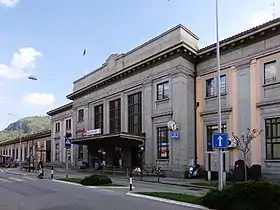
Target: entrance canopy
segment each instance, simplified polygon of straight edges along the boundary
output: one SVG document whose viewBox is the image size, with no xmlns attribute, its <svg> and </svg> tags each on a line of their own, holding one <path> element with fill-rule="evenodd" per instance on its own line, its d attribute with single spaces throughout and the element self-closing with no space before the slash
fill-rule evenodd
<svg viewBox="0 0 280 210">
<path fill-rule="evenodd" d="M 71 142 L 72 144 L 87 145 L 97 142 L 103 141 L 110 142 L 121 141 L 119 140 L 126 141 L 131 143 L 133 142 L 139 144 L 141 144 L 145 142 L 145 136 L 144 134 L 140 136 L 141 135 L 130 134 L 122 132 L 121 133 L 113 134 L 94 135 L 91 136 L 79 137 L 72 138 Z"/>
</svg>

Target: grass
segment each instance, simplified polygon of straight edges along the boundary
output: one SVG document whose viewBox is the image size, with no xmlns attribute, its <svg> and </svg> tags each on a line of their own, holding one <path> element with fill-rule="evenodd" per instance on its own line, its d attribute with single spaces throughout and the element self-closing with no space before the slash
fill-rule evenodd
<svg viewBox="0 0 280 210">
<path fill-rule="evenodd" d="M 203 182 L 198 182 L 190 183 L 193 185 L 202 186 L 213 187 L 217 188 L 218 186 L 218 181 L 213 181 L 215 180 L 211 181 Z M 231 182 L 226 182 L 226 185 L 230 185 L 233 183 Z"/>
<path fill-rule="evenodd" d="M 140 194 L 150 196 L 161 198 L 177 201 L 182 202 L 190 203 L 195 204 L 202 205 L 201 198 L 197 196 L 186 194 L 177 193 L 165 192 L 141 192 L 137 193 Z"/>
<path fill-rule="evenodd" d="M 57 180 L 68 182 L 80 184 L 82 179 L 84 178 L 82 177 L 71 177 L 67 178 L 62 178 Z M 118 186 L 120 187 L 125 185 L 121 185 L 112 183 L 113 184 L 109 184 L 97 185 L 100 186 Z"/>
</svg>

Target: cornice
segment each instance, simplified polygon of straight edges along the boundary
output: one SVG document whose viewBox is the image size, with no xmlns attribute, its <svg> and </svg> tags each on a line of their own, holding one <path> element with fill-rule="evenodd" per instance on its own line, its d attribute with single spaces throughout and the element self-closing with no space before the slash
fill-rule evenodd
<svg viewBox="0 0 280 210">
<path fill-rule="evenodd" d="M 195 63 L 196 56 L 192 51 L 185 47 L 183 42 L 169 50 L 165 50 L 165 52 L 158 53 L 156 56 L 154 55 L 138 64 L 134 65 L 114 74 L 107 77 L 103 79 L 80 90 L 76 91 L 72 93 L 67 96 L 68 99 L 73 100 L 88 94 L 99 89 L 101 89 L 107 86 L 124 79 L 156 66 L 174 59 L 181 56 L 189 60 L 194 63 Z"/>
<path fill-rule="evenodd" d="M 69 110 L 71 110 L 73 105 L 73 102 L 72 102 L 70 103 L 69 103 L 65 105 L 59 107 L 49 111 L 49 112 L 46 113 L 50 116 L 53 116 L 62 112 Z"/>
</svg>

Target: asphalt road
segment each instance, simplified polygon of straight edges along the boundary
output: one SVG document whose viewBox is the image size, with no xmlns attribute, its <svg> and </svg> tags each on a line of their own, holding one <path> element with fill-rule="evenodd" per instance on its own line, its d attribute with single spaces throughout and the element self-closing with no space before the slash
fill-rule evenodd
<svg viewBox="0 0 280 210">
<path fill-rule="evenodd" d="M 49 179 L 40 180 L 34 175 L 29 176 L 9 174 L 4 171 L 0 171 L 0 210 L 79 210 L 121 210 L 125 209 L 138 210 L 146 209 L 161 210 L 194 210 L 190 208 L 171 204 L 134 197 L 126 195 L 127 189 L 93 189 L 61 183 L 55 182 Z M 139 190 L 144 190 L 145 186 L 138 188 L 144 188 Z"/>
</svg>

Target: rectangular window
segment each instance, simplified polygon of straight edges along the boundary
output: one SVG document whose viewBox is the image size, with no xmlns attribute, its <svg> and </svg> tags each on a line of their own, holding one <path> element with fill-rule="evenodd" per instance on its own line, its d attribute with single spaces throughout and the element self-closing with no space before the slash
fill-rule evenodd
<svg viewBox="0 0 280 210">
<path fill-rule="evenodd" d="M 79 111 L 78 109 L 78 120 L 79 122 L 83 122 L 84 120 L 84 109 L 80 109 Z"/>
<path fill-rule="evenodd" d="M 110 101 L 110 107 L 109 105 L 110 113 L 110 133 L 119 133 L 121 130 L 121 101 L 120 99 L 116 99 L 118 100 Z"/>
<path fill-rule="evenodd" d="M 216 96 L 215 95 L 215 83 L 214 78 L 210 78 L 212 79 L 207 79 L 206 82 L 206 97 Z"/>
<path fill-rule="evenodd" d="M 139 93 L 133 94 L 128 96 L 128 132 L 132 134 L 136 134 L 140 135 L 142 132 L 142 96 L 140 91 Z"/>
<path fill-rule="evenodd" d="M 82 161 L 83 159 L 83 145 L 79 145 L 78 152 L 78 161 Z"/>
<path fill-rule="evenodd" d="M 169 82 L 163 82 L 165 83 L 161 83 L 157 85 L 157 100 L 169 99 Z"/>
<path fill-rule="evenodd" d="M 66 122 L 66 130 L 70 130 L 71 128 L 71 119 L 67 119 Z"/>
<path fill-rule="evenodd" d="M 280 118 L 271 118 L 265 120 L 265 132 L 266 150 L 266 159 L 270 160 L 273 159 L 280 159 Z"/>
<path fill-rule="evenodd" d="M 207 126 L 207 151 L 213 151 L 212 146 L 212 135 L 216 133 L 218 133 L 218 125 L 209 125 L 211 126 Z M 225 133 L 227 129 L 226 124 L 222 124 L 222 133 Z"/>
<path fill-rule="evenodd" d="M 157 143 L 158 159 L 169 159 L 169 143 L 168 134 L 168 130 L 167 126 L 163 126 L 165 127 L 158 127 L 157 130 Z"/>
<path fill-rule="evenodd" d="M 104 123 L 103 118 L 104 112 L 103 108 L 103 104 L 99 105 L 98 105 L 94 107 L 94 128 L 97 129 L 101 129 L 101 134 L 103 134 L 103 129 Z"/>
<path fill-rule="evenodd" d="M 220 78 L 220 93 L 222 94 L 226 94 L 226 75 L 222 75 Z"/>
<path fill-rule="evenodd" d="M 55 130 L 56 132 L 60 132 L 60 122 L 56 122 L 58 123 L 55 123 Z"/>
<path fill-rule="evenodd" d="M 272 61 L 272 62 L 265 63 L 264 66 L 264 84 L 272 83 L 277 81 L 277 76 L 276 78 L 277 72 L 276 61 Z"/>
</svg>

